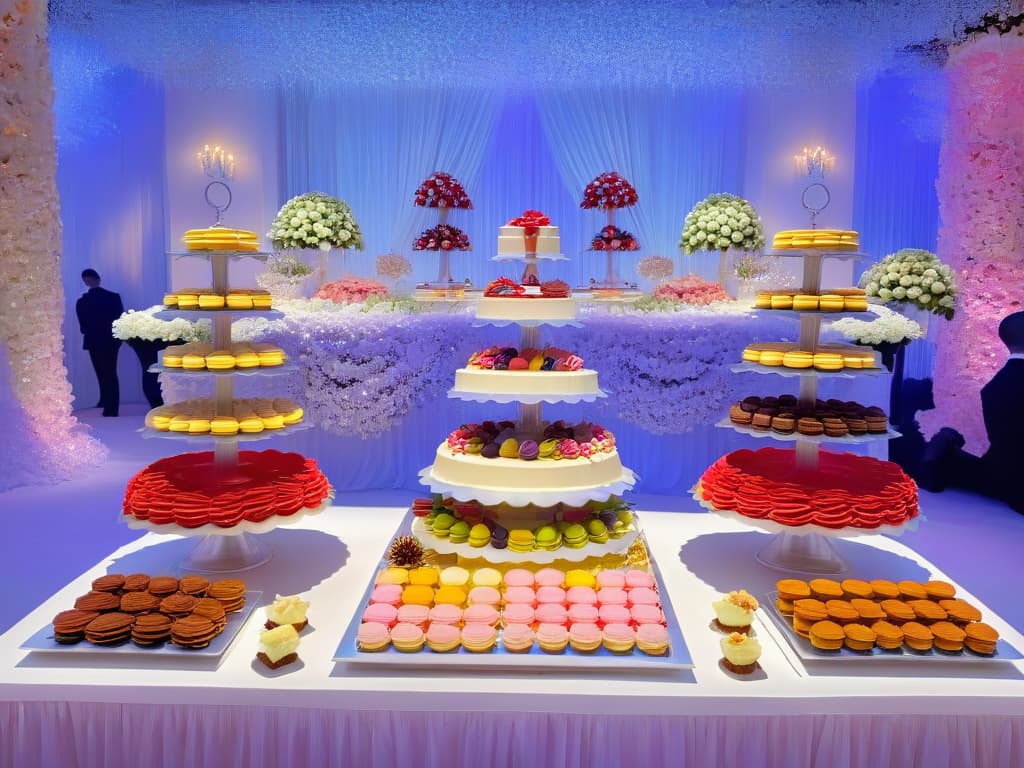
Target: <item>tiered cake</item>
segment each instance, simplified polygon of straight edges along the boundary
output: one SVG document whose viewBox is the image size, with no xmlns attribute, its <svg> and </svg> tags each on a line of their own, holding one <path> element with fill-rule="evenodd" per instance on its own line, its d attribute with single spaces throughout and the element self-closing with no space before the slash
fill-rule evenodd
<svg viewBox="0 0 1024 768">
<path fill-rule="evenodd" d="M 153 372 L 214 380 L 215 396 L 159 406 L 146 416 L 146 436 L 214 442 L 213 452 L 183 454 L 164 459 L 143 469 L 128 483 L 123 508 L 124 518 L 131 527 L 206 537 L 183 564 L 191 570 L 232 571 L 252 567 L 269 559 L 271 553 L 246 534 L 269 531 L 281 521 L 324 509 L 333 498 L 333 490 L 314 460 L 292 453 L 273 451 L 239 451 L 239 442 L 257 440 L 303 428 L 301 407 L 284 399 L 235 399 L 233 378 L 237 375 L 275 375 L 289 371 L 282 351 L 269 345 L 233 346 L 231 336 L 233 313 L 262 317 L 279 317 L 281 313 L 223 300 L 210 309 L 182 308 L 182 297 L 189 299 L 184 306 L 202 306 L 191 292 L 175 292 L 164 299 L 168 305 L 177 307 L 156 314 L 161 318 L 212 319 L 213 339 L 209 349 L 167 348 Z M 233 291 L 228 286 L 228 261 L 241 256 L 260 257 L 251 251 L 213 250 L 223 246 L 213 227 L 212 234 L 200 239 L 194 231 L 185 239 L 191 253 L 209 257 L 213 272 L 212 289 L 198 296 L 233 297 L 263 296 L 263 292 Z"/>
<path fill-rule="evenodd" d="M 819 444 L 886 440 L 897 435 L 886 428 L 881 410 L 849 402 L 818 400 L 817 382 L 820 377 L 855 378 L 880 374 L 877 363 L 864 349 L 822 344 L 819 339 L 822 320 L 846 316 L 844 293 L 857 299 L 854 289 L 822 291 L 820 285 L 822 258 L 854 258 L 849 248 L 824 239 L 820 247 L 808 239 L 789 246 L 782 253 L 802 258 L 803 284 L 799 291 L 776 294 L 790 300 L 776 303 L 774 295 L 759 297 L 759 305 L 769 312 L 790 311 L 800 320 L 799 343 L 782 349 L 769 344 L 745 350 L 743 362 L 733 367 L 734 372 L 770 373 L 799 379 L 799 394 L 748 398 L 730 408 L 730 416 L 718 425 L 746 433 L 794 442 L 795 449 L 769 448 L 736 451 L 720 458 L 703 475 L 694 491 L 695 498 L 709 509 L 780 535 L 757 556 L 764 564 L 786 570 L 837 574 L 846 566 L 825 537 L 857 535 L 866 531 L 896 533 L 918 515 L 917 487 L 897 464 L 851 453 L 819 452 Z M 856 233 L 844 233 L 853 244 Z M 795 302 L 796 297 L 815 301 Z"/>
</svg>

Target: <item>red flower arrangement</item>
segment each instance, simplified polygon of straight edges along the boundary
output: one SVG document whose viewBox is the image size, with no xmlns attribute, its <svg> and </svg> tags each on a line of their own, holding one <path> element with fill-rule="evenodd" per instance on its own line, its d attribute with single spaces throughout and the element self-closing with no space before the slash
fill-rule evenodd
<svg viewBox="0 0 1024 768">
<path fill-rule="evenodd" d="M 615 172 L 605 172 L 598 176 L 586 186 L 580 207 L 586 209 L 612 210 L 631 206 L 636 204 L 638 200 L 638 194 L 634 187 L 625 179 Z"/>
<path fill-rule="evenodd" d="M 456 250 L 467 251 L 471 249 L 471 245 L 468 236 L 458 228 L 445 224 L 440 224 L 436 227 L 425 230 L 413 244 L 413 250 L 442 251 Z"/>
<path fill-rule="evenodd" d="M 592 241 L 591 250 L 600 251 L 632 251 L 639 250 L 639 244 L 631 233 L 614 226 L 609 225 L 602 228 Z"/>
<path fill-rule="evenodd" d="M 471 209 L 473 205 L 460 182 L 448 173 L 440 172 L 435 172 L 421 183 L 415 193 L 414 205 L 433 208 L 456 208 Z"/>
<path fill-rule="evenodd" d="M 550 226 L 550 218 L 540 211 L 534 210 L 527 210 L 520 216 L 513 219 L 508 222 L 507 226 L 524 227 L 524 235 L 530 235 L 537 234 L 541 226 Z"/>
</svg>

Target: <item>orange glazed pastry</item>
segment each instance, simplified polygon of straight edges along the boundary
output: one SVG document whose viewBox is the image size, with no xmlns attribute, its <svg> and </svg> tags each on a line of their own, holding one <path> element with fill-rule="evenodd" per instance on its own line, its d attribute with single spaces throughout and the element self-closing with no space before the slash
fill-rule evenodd
<svg viewBox="0 0 1024 768">
<path fill-rule="evenodd" d="M 939 601 L 939 605 L 947 612 L 947 619 L 956 624 L 963 625 L 972 622 L 979 622 L 982 618 L 981 612 L 976 608 L 962 599 L 950 599 Z"/>
<path fill-rule="evenodd" d="M 938 580 L 930 580 L 923 585 L 928 598 L 936 601 L 946 599 L 952 599 L 956 593 L 955 587 L 947 582 Z"/>
<path fill-rule="evenodd" d="M 839 583 L 830 579 L 818 578 L 810 581 L 809 584 L 812 596 L 817 599 L 824 601 L 842 598 L 843 591 Z"/>
<path fill-rule="evenodd" d="M 874 594 L 874 598 L 878 600 L 893 599 L 898 599 L 900 595 L 898 586 L 892 581 L 880 579 L 869 582 Z"/>
<path fill-rule="evenodd" d="M 916 614 L 912 607 L 901 601 L 897 600 L 883 600 L 880 605 L 881 609 L 885 612 L 888 620 L 893 623 L 899 625 L 916 620 Z"/>
<path fill-rule="evenodd" d="M 934 636 L 931 630 L 927 627 L 917 622 L 911 621 L 902 625 L 901 628 L 904 634 L 904 641 L 908 648 L 917 651 L 929 651 L 933 646 Z"/>
<path fill-rule="evenodd" d="M 904 634 L 901 628 L 887 621 L 880 620 L 874 622 L 871 626 L 872 631 L 876 634 L 876 643 L 878 647 L 887 650 L 895 650 L 900 648 L 904 641 Z"/>
<path fill-rule="evenodd" d="M 991 655 L 995 653 L 997 644 L 999 637 L 998 632 L 987 624 L 978 622 L 969 624 L 964 628 L 965 634 L 965 644 L 967 648 L 976 653 L 984 655 Z"/>
<path fill-rule="evenodd" d="M 843 628 L 845 635 L 845 644 L 849 649 L 862 652 L 869 651 L 874 647 L 876 639 L 876 633 L 868 627 L 861 624 L 853 623 L 844 626 Z"/>
<path fill-rule="evenodd" d="M 839 625 L 831 621 L 819 621 L 810 628 L 809 638 L 813 646 L 821 650 L 839 650 L 845 642 L 846 635 L 844 629 Z"/>
<path fill-rule="evenodd" d="M 964 641 L 966 637 L 966 632 L 962 629 L 949 621 L 940 621 L 931 625 L 930 628 L 934 636 L 934 643 L 936 648 L 943 651 L 953 653 L 961 651 L 964 646 Z"/>
<path fill-rule="evenodd" d="M 841 587 L 847 599 L 858 598 L 870 599 L 875 595 L 871 586 L 868 582 L 857 579 L 846 579 L 841 582 Z"/>
</svg>

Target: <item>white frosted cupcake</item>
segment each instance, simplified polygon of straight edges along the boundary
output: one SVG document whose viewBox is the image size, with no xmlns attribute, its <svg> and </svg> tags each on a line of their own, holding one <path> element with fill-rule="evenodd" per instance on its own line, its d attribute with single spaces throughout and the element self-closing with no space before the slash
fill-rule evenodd
<svg viewBox="0 0 1024 768">
<path fill-rule="evenodd" d="M 290 596 L 282 596 L 278 595 L 273 603 L 266 608 L 267 617 L 266 628 L 271 629 L 284 625 L 290 625 L 298 632 L 307 626 L 307 611 L 310 604 L 296 595 Z"/>
<path fill-rule="evenodd" d="M 715 624 L 724 631 L 731 632 L 749 633 L 754 613 L 759 607 L 758 600 L 744 590 L 730 592 L 722 598 L 712 603 L 715 614 Z"/>
<path fill-rule="evenodd" d="M 733 632 L 729 636 L 721 638 L 721 647 L 723 655 L 723 665 L 729 670 L 738 674 L 750 674 L 755 671 L 762 649 L 757 639 L 741 633 Z"/>
</svg>

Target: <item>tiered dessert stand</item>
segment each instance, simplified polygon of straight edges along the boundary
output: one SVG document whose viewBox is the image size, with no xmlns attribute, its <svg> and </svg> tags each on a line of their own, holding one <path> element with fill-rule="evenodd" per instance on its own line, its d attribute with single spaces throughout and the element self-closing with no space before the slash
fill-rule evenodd
<svg viewBox="0 0 1024 768">
<path fill-rule="evenodd" d="M 766 566 L 777 570 L 818 574 L 843 573 L 849 568 L 832 543 L 833 538 L 851 538 L 871 534 L 898 534 L 907 529 L 907 524 L 866 529 L 849 528 L 833 529 L 815 525 L 787 526 L 765 519 L 752 518 L 727 510 L 718 510 L 695 493 L 694 498 L 710 511 L 722 513 L 732 519 L 775 534 L 771 540 L 757 555 L 757 560 Z M 779 434 L 771 431 L 761 432 L 736 424 L 726 418 L 715 425 L 750 435 L 795 442 L 795 466 L 806 469 L 817 469 L 820 445 L 833 442 L 844 444 L 889 440 L 900 436 L 890 429 L 886 433 L 832 438 L 824 435 L 809 437 L 795 431 L 791 434 Z M 883 369 L 846 369 L 834 372 L 766 366 L 745 362 L 731 366 L 731 371 L 758 373 L 799 378 L 798 407 L 813 407 L 818 395 L 818 380 L 822 378 L 858 379 L 862 377 L 888 375 Z M 818 248 L 779 251 L 772 255 L 802 259 L 802 291 L 811 294 L 820 294 L 822 259 L 856 260 L 863 256 L 859 253 Z M 759 310 L 773 315 L 784 314 L 797 318 L 800 325 L 799 350 L 813 353 L 818 345 L 823 320 L 835 320 L 845 317 L 874 318 L 873 314 L 866 312 L 839 312 L 772 310 Z"/>
<path fill-rule="evenodd" d="M 616 210 L 634 205 L 637 199 L 636 191 L 630 183 L 616 172 L 607 172 L 599 175 L 585 187 L 581 208 L 596 208 L 605 212 L 607 217 L 607 226 L 616 227 Z M 613 290 L 636 289 L 636 285 L 629 283 L 618 274 L 616 255 L 622 251 L 618 249 L 604 249 L 606 260 L 606 269 L 604 278 L 599 281 L 592 278 L 589 288 L 593 290 Z M 600 252 L 590 247 L 587 252 Z"/>
<path fill-rule="evenodd" d="M 126 515 L 124 519 L 129 527 L 184 536 L 200 537 L 197 544 L 183 562 L 182 567 L 188 570 L 211 572 L 234 572 L 253 568 L 271 559 L 272 551 L 252 535 L 272 530 L 282 521 L 292 522 L 305 515 L 317 513 L 330 506 L 334 491 L 316 508 L 307 507 L 284 519 L 276 515 L 258 523 L 243 521 L 232 527 L 221 527 L 208 523 L 193 529 L 171 523 L 155 524 Z M 145 437 L 198 441 L 212 441 L 214 445 L 214 460 L 208 471 L 218 473 L 218 485 L 226 488 L 247 480 L 239 461 L 239 443 L 267 439 L 307 428 L 302 423 L 277 430 L 266 430 L 257 434 L 238 434 L 230 436 L 200 435 L 160 431 L 147 427 L 142 430 Z M 213 378 L 215 387 L 214 406 L 216 416 L 230 416 L 233 412 L 235 375 L 279 376 L 290 373 L 289 362 L 279 366 L 240 370 L 216 371 L 203 370 L 193 371 L 164 367 L 161 360 L 149 370 L 155 373 L 193 377 Z M 214 349 L 231 349 L 232 320 L 237 316 L 277 319 L 284 315 L 274 310 L 188 310 L 168 309 L 156 313 L 157 319 L 168 320 L 182 318 L 192 321 L 208 318 L 212 323 Z M 247 251 L 189 251 L 186 255 L 207 257 L 211 260 L 213 292 L 225 295 L 229 292 L 229 264 L 231 260 L 243 258 L 266 258 L 267 254 L 258 254 Z"/>
</svg>

